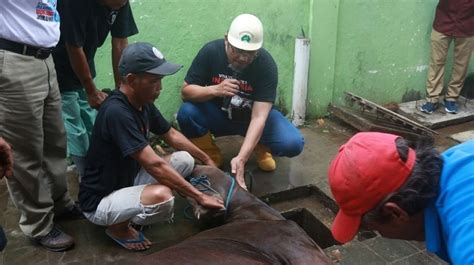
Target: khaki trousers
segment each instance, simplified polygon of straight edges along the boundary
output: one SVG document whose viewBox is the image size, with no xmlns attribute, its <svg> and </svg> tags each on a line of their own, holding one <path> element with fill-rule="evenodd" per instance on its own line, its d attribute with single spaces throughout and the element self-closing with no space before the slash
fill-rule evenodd
<svg viewBox="0 0 474 265">
<path fill-rule="evenodd" d="M 44 236 L 52 229 L 54 213 L 64 211 L 66 207 L 71 207 L 73 202 L 68 194 L 66 176 L 66 137 L 63 122 L 61 118 L 61 101 L 52 57 L 43 60 L 2 50 L 0 50 L 0 135 L 13 146 L 14 163 L 13 176 L 7 179 L 8 188 L 13 202 L 20 212 L 21 216 L 19 223 L 21 229 L 27 236 L 32 237 Z"/>
<path fill-rule="evenodd" d="M 446 93 L 445 99 L 449 101 L 456 101 L 463 87 L 467 72 L 470 59 L 474 45 L 474 36 L 465 38 L 459 38 L 447 36 L 433 29 L 431 35 L 431 56 L 428 73 L 427 83 L 426 87 L 427 93 L 427 102 L 437 103 L 441 94 L 443 89 L 445 68 L 448 50 L 451 43 L 454 41 L 454 59 L 452 72 Z"/>
</svg>

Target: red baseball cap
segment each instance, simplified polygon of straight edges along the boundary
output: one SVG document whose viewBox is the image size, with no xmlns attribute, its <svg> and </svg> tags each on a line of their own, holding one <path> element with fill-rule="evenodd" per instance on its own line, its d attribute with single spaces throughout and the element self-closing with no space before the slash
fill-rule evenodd
<svg viewBox="0 0 474 265">
<path fill-rule="evenodd" d="M 355 135 L 345 144 L 340 147 L 339 152 L 333 160 L 328 170 L 329 182 L 332 193 L 340 209 L 332 225 L 332 233 L 334 238 L 339 242 L 344 243 L 352 240 L 359 229 L 362 216 L 367 212 L 375 207 L 384 197 L 400 188 L 410 174 L 414 166 L 416 158 L 415 151 L 410 147 L 406 163 L 399 156 L 395 141 L 399 136 L 391 134 L 372 132 L 363 132 Z"/>
</svg>

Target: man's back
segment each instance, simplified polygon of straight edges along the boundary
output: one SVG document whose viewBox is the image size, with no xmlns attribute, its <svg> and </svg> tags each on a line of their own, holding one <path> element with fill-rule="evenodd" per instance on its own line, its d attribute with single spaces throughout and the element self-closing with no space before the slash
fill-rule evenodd
<svg viewBox="0 0 474 265">
<path fill-rule="evenodd" d="M 439 193 L 435 205 L 431 205 L 425 212 L 426 238 L 427 249 L 438 254 L 441 257 L 445 259 L 449 256 L 453 264 L 474 264 L 474 243 L 473 245 L 474 235 L 474 140 L 455 146 L 449 149 L 442 154 L 443 162 L 443 169 L 439 185 Z"/>
</svg>

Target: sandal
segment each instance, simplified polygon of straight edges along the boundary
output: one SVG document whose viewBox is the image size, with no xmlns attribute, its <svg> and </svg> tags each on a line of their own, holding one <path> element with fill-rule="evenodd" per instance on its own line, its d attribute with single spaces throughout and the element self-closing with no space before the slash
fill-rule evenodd
<svg viewBox="0 0 474 265">
<path fill-rule="evenodd" d="M 105 230 L 105 233 L 113 240 L 118 244 L 124 248 L 128 250 L 137 251 L 143 251 L 148 249 L 149 248 L 141 249 L 133 249 L 128 247 L 127 244 L 142 243 L 146 242 L 145 241 L 145 238 L 142 232 L 141 231 L 137 231 L 138 233 L 138 238 L 134 239 L 122 239 L 114 237 L 108 230 Z"/>
</svg>

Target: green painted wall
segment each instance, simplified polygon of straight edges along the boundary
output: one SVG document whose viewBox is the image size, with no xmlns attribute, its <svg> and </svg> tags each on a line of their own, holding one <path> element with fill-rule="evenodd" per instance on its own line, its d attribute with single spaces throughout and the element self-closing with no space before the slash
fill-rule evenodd
<svg viewBox="0 0 474 265">
<path fill-rule="evenodd" d="M 242 13 L 253 13 L 260 18 L 264 26 L 264 46 L 273 56 L 279 67 L 278 105 L 285 111 L 291 107 L 291 90 L 293 79 L 294 38 L 301 32 L 301 26 L 307 33 L 309 29 L 310 0 L 243 0 L 239 1 L 225 0 L 134 0 L 131 4 L 140 33 L 129 40 L 130 42 L 139 41 L 145 41 L 155 44 L 164 54 L 167 59 L 184 65 L 184 69 L 173 76 L 167 77 L 163 80 L 164 89 L 156 103 L 167 119 L 171 120 L 178 109 L 181 102 L 179 91 L 188 68 L 199 49 L 207 42 L 224 36 L 234 17 Z M 110 45 L 108 41 L 99 51 L 96 57 L 97 70 L 98 74 L 96 80 L 99 87 L 113 87 L 110 53 Z"/>
<path fill-rule="evenodd" d="M 311 33 L 312 41 L 311 70 L 308 107 L 308 116 L 318 116 L 324 114 L 328 103 L 335 102 L 340 104 L 344 102 L 343 91 L 350 91 L 361 96 L 382 104 L 390 102 L 401 102 L 417 99 L 425 96 L 425 85 L 429 60 L 431 27 L 438 0 L 402 0 L 398 1 L 388 0 L 314 0 L 312 11 Z M 474 67 L 473 60 L 471 60 L 470 70 L 472 74 Z M 447 74 L 449 76 L 451 64 L 449 64 Z"/>
<path fill-rule="evenodd" d="M 245 12 L 256 14 L 262 21 L 265 31 L 265 48 L 269 50 L 279 66 L 279 83 L 277 104 L 286 114 L 291 108 L 293 72 L 294 38 L 300 34 L 302 27 L 311 40 L 311 53 L 307 116 L 314 117 L 324 115 L 329 102 L 343 103 L 343 91 L 350 91 L 381 104 L 393 101 L 400 102 L 424 97 L 430 44 L 429 39 L 434 12 L 438 0 L 271 0 L 243 0 L 239 1 L 223 0 L 131 0 L 133 12 L 140 31 L 138 35 L 133 37 L 130 41 L 148 41 L 158 46 L 169 60 L 186 66 L 178 74 L 164 79 L 164 90 L 156 103 L 167 118 L 171 120 L 181 104 L 179 90 L 188 67 L 197 52 L 204 43 L 214 39 L 223 37 L 234 17 Z M 108 42 L 98 53 L 96 58 L 98 71 L 97 82 L 100 87 L 112 87 L 112 78 L 110 58 L 110 46 Z M 474 71 L 474 58 L 472 58 L 469 73 Z M 447 74 L 451 74 L 449 63 Z"/>
</svg>

